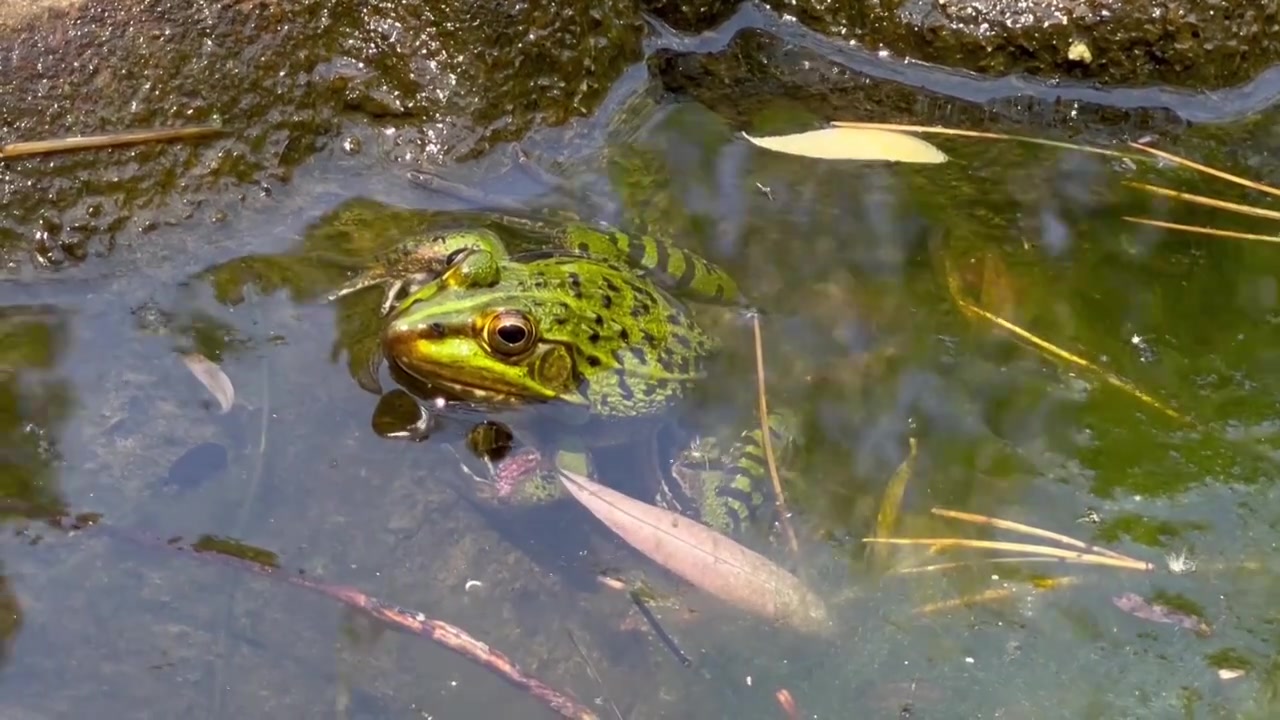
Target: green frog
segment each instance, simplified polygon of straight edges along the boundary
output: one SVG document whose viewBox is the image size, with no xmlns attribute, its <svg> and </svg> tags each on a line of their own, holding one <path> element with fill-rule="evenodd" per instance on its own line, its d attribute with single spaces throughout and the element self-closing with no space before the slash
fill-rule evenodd
<svg viewBox="0 0 1280 720">
<path fill-rule="evenodd" d="M 545 248 L 510 254 L 498 236 L 470 229 L 446 233 L 405 251 L 433 256 L 444 268 L 437 277 L 420 276 L 391 314 L 382 336 L 383 353 L 397 371 L 456 400 L 490 407 L 523 409 L 514 429 L 538 450 L 536 464 L 526 455 L 512 458 L 495 473 L 500 494 L 532 502 L 561 496 L 554 470 L 561 467 L 592 476 L 592 450 L 627 444 L 655 461 L 672 411 L 706 375 L 706 363 L 720 347 L 720 341 L 699 322 L 688 303 L 747 307 L 737 285 L 723 269 L 662 239 L 631 234 L 582 223 L 558 224 L 503 215 L 495 223 L 541 234 Z M 761 434 L 758 425 L 727 441 L 697 439 L 650 468 L 659 482 L 654 502 L 725 532 L 734 532 L 772 517 L 772 485 L 761 460 Z M 783 452 L 792 440 L 785 414 L 770 416 L 771 442 Z M 386 301 L 403 288 L 392 284 Z"/>
</svg>

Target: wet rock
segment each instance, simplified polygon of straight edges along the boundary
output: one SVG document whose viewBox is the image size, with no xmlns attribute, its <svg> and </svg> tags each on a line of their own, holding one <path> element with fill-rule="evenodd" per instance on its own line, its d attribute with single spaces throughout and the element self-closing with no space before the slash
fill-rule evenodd
<svg viewBox="0 0 1280 720">
<path fill-rule="evenodd" d="M 702 103 L 740 129 L 780 129 L 774 123 L 780 118 L 818 121 L 849 120 L 919 124 L 940 123 L 952 127 L 1016 133 L 1033 127 L 1038 136 L 1057 134 L 1078 139 L 1115 139 L 1177 129 L 1187 124 L 1176 114 L 1165 108 L 1120 108 L 1075 101 L 1053 101 L 1027 96 L 1006 97 L 981 104 L 864 74 L 816 51 L 754 27 L 739 31 L 722 51 L 704 54 L 662 49 L 649 58 L 649 71 L 666 90 Z"/>
<path fill-rule="evenodd" d="M 1274 0 L 1237 4 L 1222 0 L 1097 0 L 1089 3 L 1069 0 L 765 0 L 768 6 L 823 34 L 857 42 L 872 51 L 885 50 L 899 56 L 991 75 L 1022 73 L 1044 78 L 1067 78 L 1117 85 L 1163 84 L 1197 88 L 1223 88 L 1249 80 L 1280 58 L 1280 5 Z M 704 30 L 736 4 L 733 0 L 709 0 L 677 4 L 661 0 L 650 0 L 652 13 L 686 32 Z"/>
<path fill-rule="evenodd" d="M 0 161 L 0 253 L 9 261 L 33 248 L 40 262 L 57 265 L 108 252 L 115 242 L 136 240 L 160 226 L 192 220 L 219 221 L 255 199 L 271 195 L 300 164 L 319 153 L 360 154 L 360 162 L 414 165 L 472 156 L 541 125 L 555 125 L 592 111 L 624 66 L 640 59 L 643 24 L 632 2 L 612 0 L 586 5 L 559 0 L 482 3 L 448 0 L 426 4 L 404 0 L 220 0 L 193 2 L 182 0 L 56 0 L 25 14 L 5 13 L 0 32 L 0 142 L 12 142 L 149 127 L 219 123 L 230 131 L 226 137 L 204 143 L 154 145 Z"/>
</svg>

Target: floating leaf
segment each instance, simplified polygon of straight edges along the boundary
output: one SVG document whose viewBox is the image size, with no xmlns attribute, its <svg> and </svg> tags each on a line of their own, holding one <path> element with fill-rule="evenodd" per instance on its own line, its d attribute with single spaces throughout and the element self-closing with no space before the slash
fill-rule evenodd
<svg viewBox="0 0 1280 720">
<path fill-rule="evenodd" d="M 787 624 L 804 632 L 818 633 L 830 628 L 830 622 L 823 602 L 792 575 L 769 560 L 705 526 L 690 519 L 631 498 L 579 475 L 561 470 L 561 481 L 572 495 L 600 520 L 632 546 L 656 562 L 697 587 L 745 611 Z"/>
<path fill-rule="evenodd" d="M 222 369 L 215 363 L 198 353 L 188 353 L 181 356 L 184 363 L 191 372 L 209 391 L 219 403 L 221 413 L 227 413 L 234 404 L 235 396 L 234 388 L 230 380 Z"/>
<path fill-rule="evenodd" d="M 948 158 L 942 151 L 927 141 L 904 133 L 891 130 L 842 127 L 829 127 L 816 130 L 786 135 L 756 138 L 743 133 L 747 140 L 760 147 L 777 152 L 820 159 L 902 162 L 929 164 L 944 163 Z"/>
<path fill-rule="evenodd" d="M 1114 605 L 1132 615 L 1149 621 L 1173 624 L 1191 631 L 1200 636 L 1207 636 L 1211 633 L 1211 629 L 1205 621 L 1189 614 L 1162 604 L 1150 603 L 1135 593 L 1126 593 L 1111 599 Z"/>
</svg>

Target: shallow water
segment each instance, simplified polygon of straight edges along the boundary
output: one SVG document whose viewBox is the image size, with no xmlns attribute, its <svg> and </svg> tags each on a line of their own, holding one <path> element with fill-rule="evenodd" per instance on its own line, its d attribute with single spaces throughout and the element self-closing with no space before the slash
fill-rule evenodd
<svg viewBox="0 0 1280 720">
<path fill-rule="evenodd" d="M 386 631 L 331 601 L 227 567 L 93 530 L 66 534 L 39 522 L 58 511 L 102 513 L 104 525 L 163 539 L 220 535 L 275 553 L 288 571 L 347 586 L 466 628 L 553 686 L 567 689 L 608 718 L 607 695 L 627 717 L 784 717 L 772 695 L 786 687 L 810 718 L 1264 718 L 1280 707 L 1276 638 L 1276 424 L 1280 249 L 1266 243 L 1205 239 L 1124 222 L 1133 215 L 1267 233 L 1268 222 L 1169 202 L 1122 184 L 1138 181 L 1243 201 L 1245 192 L 1181 171 L 1038 147 L 936 139 L 954 162 L 938 167 L 826 164 L 756 150 L 700 105 L 645 101 L 640 67 L 625 76 L 597 118 L 537 134 L 526 146 L 538 161 L 617 201 L 613 221 L 667 233 L 726 265 L 764 310 L 771 401 L 799 411 L 806 431 L 790 498 L 805 545 L 798 572 L 831 600 L 836 629 L 818 640 L 762 624 L 677 584 L 569 504 L 523 511 L 480 504 L 449 446 L 380 439 L 369 427 L 376 396 L 359 388 L 334 350 L 336 309 L 299 294 L 257 287 L 234 306 L 218 300 L 198 274 L 249 257 L 288 252 L 331 211 L 357 195 L 414 208 L 457 209 L 460 204 L 414 187 L 399 173 L 333 153 L 316 157 L 272 200 L 216 225 L 160 228 L 142 244 L 58 273 L 0 284 L 5 342 L 0 359 L 5 456 L 0 485 L 9 514 L 3 548 L 3 715 L 60 718 L 93 706 L 104 716 L 300 717 L 551 717 L 533 698 L 423 639 Z M 1058 531 L 1157 564 L 1153 574 L 1088 565 L 990 564 L 901 576 L 871 569 L 864 556 L 880 496 L 912 437 L 920 449 L 896 534 L 1035 541 L 932 516 L 930 507 L 966 510 Z M 1263 181 L 1275 179 L 1268 115 L 1193 129 L 1163 146 Z M 602 567 L 642 574 L 698 613 L 658 613 L 695 667 L 683 668 L 642 624 L 629 601 L 593 580 Z M 745 330 L 693 410 L 709 415 L 750 405 L 755 370 Z M 948 280 L 972 302 L 1125 380 L 1171 413 L 1079 366 L 1053 359 L 955 303 Z M 537 192 L 503 150 L 447 173 L 452 179 L 515 197 Z M 237 388 L 237 406 L 222 415 L 174 354 L 194 348 L 219 361 Z M 1113 600 L 1128 593 L 1201 613 L 1208 636 L 1123 613 Z M 894 554 L 890 568 L 945 562 L 908 549 Z M 1187 552 L 1196 571 L 1170 574 L 1165 555 Z M 601 677 L 594 681 L 570 634 Z"/>
</svg>

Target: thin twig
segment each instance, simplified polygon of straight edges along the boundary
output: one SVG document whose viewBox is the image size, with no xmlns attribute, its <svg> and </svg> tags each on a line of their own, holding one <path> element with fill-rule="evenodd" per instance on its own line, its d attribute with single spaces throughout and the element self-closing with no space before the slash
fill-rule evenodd
<svg viewBox="0 0 1280 720">
<path fill-rule="evenodd" d="M 611 707 L 618 720 L 624 720 L 623 716 L 611 698 L 609 693 L 601 677 L 595 669 L 593 665 L 570 628 L 566 628 L 566 633 L 585 665 L 589 674 L 601 689 L 605 699 Z"/>
<path fill-rule="evenodd" d="M 7 159 L 24 156 L 103 148 L 146 143 L 201 139 L 221 134 L 223 130 L 216 126 L 196 126 L 184 128 L 137 130 L 93 136 L 85 136 L 46 140 L 10 143 L 0 147 L 0 159 Z"/>
<path fill-rule="evenodd" d="M 1154 571 L 1154 565 L 1142 561 L 1109 557 L 1067 550 L 1055 547 L 1011 542 L 978 540 L 962 538 L 864 538 L 863 542 L 873 542 L 910 545 L 929 545 L 941 549 L 955 547 L 1002 550 L 1073 559 L 1081 563 L 1102 565 L 1146 571 Z"/>
<path fill-rule="evenodd" d="M 1068 536 L 1016 522 L 978 514 L 935 507 L 931 509 L 931 513 L 945 517 L 989 526 L 1053 540 L 1066 545 L 1099 554 L 1126 561 L 1140 562 L 1133 558 L 1105 548 L 1087 543 Z"/>
<path fill-rule="evenodd" d="M 793 554 L 798 554 L 799 549 L 797 539 L 787 518 L 788 512 L 772 448 L 766 393 L 763 345 L 758 313 L 752 313 L 757 373 L 758 408 L 762 437 L 762 444 L 768 468 L 775 492 L 775 503 L 779 513 L 779 522 L 783 528 Z"/>
<path fill-rule="evenodd" d="M 482 642 L 456 626 L 429 617 L 418 611 L 388 604 L 353 587 L 326 584 L 278 567 L 210 549 L 202 550 L 200 542 L 188 545 L 151 538 L 126 530 L 94 522 L 90 523 L 101 533 L 142 546 L 188 553 L 193 557 L 222 564 L 305 589 L 338 601 L 351 608 L 364 612 L 394 629 L 427 638 L 481 666 L 528 693 L 562 716 L 576 720 L 599 720 L 599 716 L 572 697 L 553 688 L 528 674 L 506 655 Z M 53 518 L 50 524 L 67 529 L 84 529 L 85 524 L 67 525 L 68 518 Z"/>
</svg>

